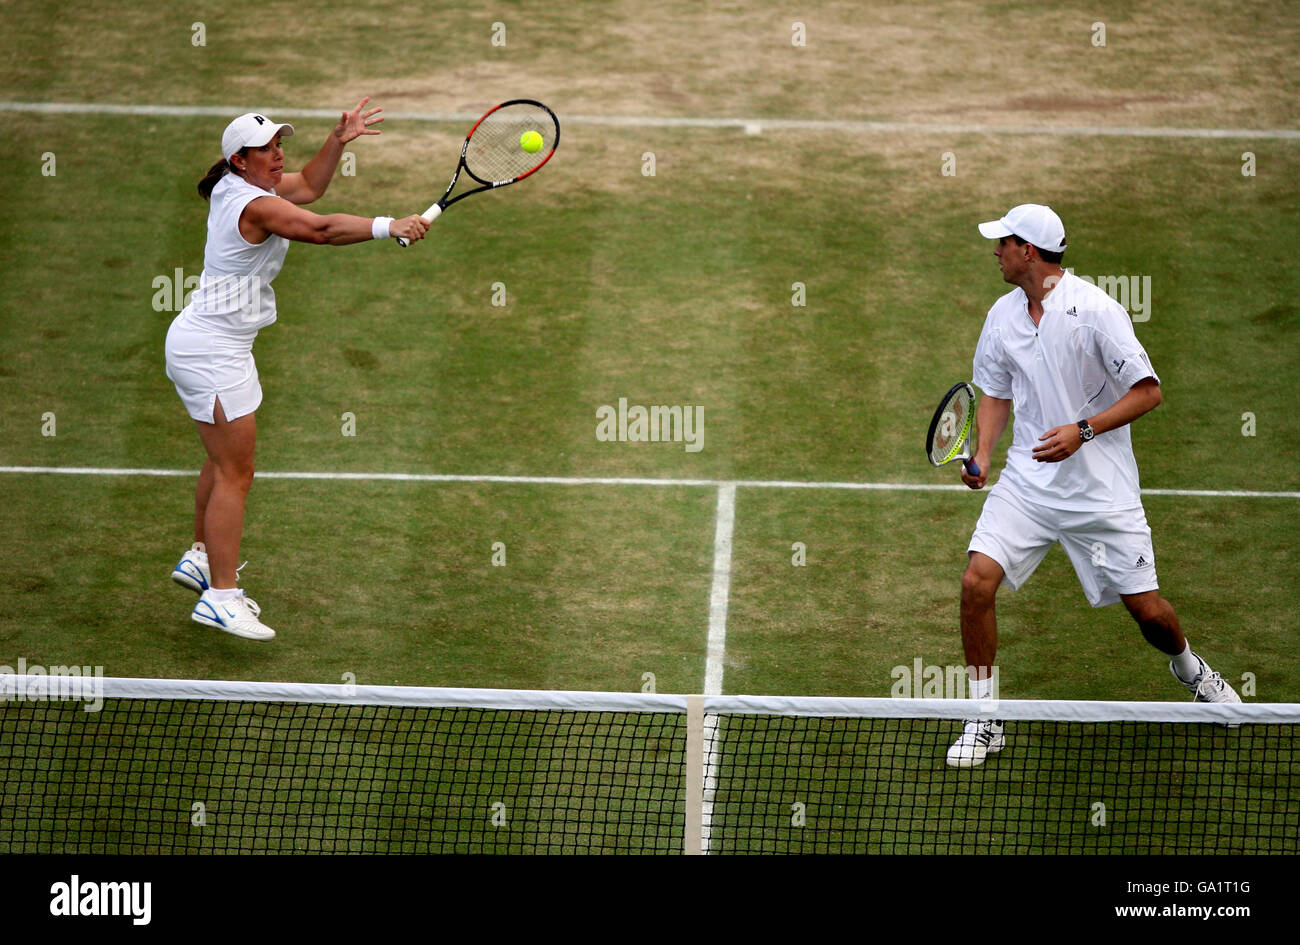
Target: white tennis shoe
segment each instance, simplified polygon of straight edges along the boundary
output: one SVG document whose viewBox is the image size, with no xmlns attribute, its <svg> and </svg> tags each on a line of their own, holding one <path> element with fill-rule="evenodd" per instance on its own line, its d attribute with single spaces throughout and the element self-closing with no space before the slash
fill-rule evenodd
<svg viewBox="0 0 1300 945">
<path fill-rule="evenodd" d="M 243 638 L 255 640 L 272 640 L 276 631 L 260 622 L 260 609 L 240 591 L 238 597 L 222 602 L 214 601 L 210 590 L 203 593 L 196 604 L 191 616 L 195 622 L 224 631 Z"/>
<path fill-rule="evenodd" d="M 1223 679 L 1220 674 L 1212 670 L 1200 656 L 1196 655 L 1198 670 L 1196 677 L 1190 681 L 1182 679 L 1177 672 L 1173 661 L 1169 662 L 1171 674 L 1187 689 L 1194 694 L 1194 701 L 1205 703 L 1240 703 L 1241 699 L 1232 686 Z"/>
<path fill-rule="evenodd" d="M 202 542 L 195 542 L 190 549 L 186 551 L 174 568 L 171 576 L 175 583 L 201 594 L 210 587 L 210 571 L 205 546 Z"/>
<path fill-rule="evenodd" d="M 185 553 L 174 568 L 171 576 L 174 582 L 201 595 L 211 586 L 211 574 L 205 546 L 203 542 L 196 542 Z M 244 599 L 254 617 L 260 616 L 260 607 L 250 598 Z"/>
<path fill-rule="evenodd" d="M 1004 729 L 1003 722 L 999 720 L 965 720 L 963 734 L 948 750 L 946 760 L 947 766 L 958 767 L 974 767 L 984 763 L 988 755 L 1001 751 L 1005 746 Z"/>
</svg>

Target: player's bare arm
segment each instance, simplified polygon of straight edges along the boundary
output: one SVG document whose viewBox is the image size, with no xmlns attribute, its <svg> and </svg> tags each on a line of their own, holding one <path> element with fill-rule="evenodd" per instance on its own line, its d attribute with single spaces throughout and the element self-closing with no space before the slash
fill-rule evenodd
<svg viewBox="0 0 1300 945">
<path fill-rule="evenodd" d="M 980 471 L 980 476 L 973 476 L 968 473 L 964 466 L 960 466 L 962 482 L 970 488 L 978 490 L 984 487 L 990 470 L 990 457 L 1007 425 L 1009 420 L 1012 401 L 983 395 L 980 400 L 976 415 L 976 422 L 978 435 L 977 448 L 974 457 Z"/>
<path fill-rule="evenodd" d="M 1160 386 L 1154 378 L 1148 377 L 1139 381 L 1111 407 L 1087 420 L 1096 436 L 1132 422 L 1162 403 L 1162 394 Z M 1059 462 L 1074 454 L 1082 444 L 1082 432 L 1076 423 L 1055 427 L 1040 436 L 1040 444 L 1032 449 L 1033 458 L 1040 462 Z"/>
<path fill-rule="evenodd" d="M 379 135 L 381 131 L 368 127 L 384 120 L 381 106 L 363 111 L 370 100 L 366 97 L 351 111 L 343 112 L 340 119 L 318 152 L 299 173 L 285 174 L 277 188 L 279 195 L 294 204 L 305 205 L 319 199 L 325 192 L 336 170 L 346 144 L 362 135 Z"/>
<path fill-rule="evenodd" d="M 321 244 L 343 245 L 372 240 L 372 218 L 339 213 L 322 215 L 301 208 L 278 196 L 265 196 L 250 201 L 242 213 L 239 224 L 241 235 L 250 243 L 260 243 L 271 233 L 293 241 Z M 430 225 L 417 214 L 389 223 L 390 236 L 401 236 L 409 241 L 422 239 Z"/>
</svg>

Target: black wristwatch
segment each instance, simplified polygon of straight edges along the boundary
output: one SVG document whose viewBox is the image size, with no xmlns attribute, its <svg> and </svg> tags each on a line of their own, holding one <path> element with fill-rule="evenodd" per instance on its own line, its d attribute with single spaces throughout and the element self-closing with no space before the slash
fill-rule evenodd
<svg viewBox="0 0 1300 945">
<path fill-rule="evenodd" d="M 1095 436 L 1095 432 L 1087 420 L 1079 420 L 1078 425 L 1082 442 L 1085 443 L 1092 440 Z"/>
</svg>

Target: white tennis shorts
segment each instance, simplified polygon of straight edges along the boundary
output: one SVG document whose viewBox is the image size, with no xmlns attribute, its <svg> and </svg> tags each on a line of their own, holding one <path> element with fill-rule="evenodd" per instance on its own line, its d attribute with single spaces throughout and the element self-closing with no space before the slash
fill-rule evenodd
<svg viewBox="0 0 1300 945">
<path fill-rule="evenodd" d="M 1067 511 L 1030 503 L 1007 491 L 994 491 L 989 494 L 967 550 L 982 552 L 997 561 L 1005 571 L 1003 583 L 1015 591 L 1027 581 L 1054 543 L 1060 542 L 1071 561 L 1089 602 L 1094 608 L 1120 602 L 1120 596 L 1158 589 L 1150 527 L 1141 507 L 1119 511 Z"/>
<path fill-rule="evenodd" d="M 206 331 L 193 327 L 181 314 L 173 321 L 167 335 L 165 348 L 166 370 L 189 414 L 196 421 L 214 423 L 214 404 L 219 395 L 227 421 L 253 413 L 262 401 L 262 390 L 252 352 L 253 333 L 246 338 Z"/>
</svg>

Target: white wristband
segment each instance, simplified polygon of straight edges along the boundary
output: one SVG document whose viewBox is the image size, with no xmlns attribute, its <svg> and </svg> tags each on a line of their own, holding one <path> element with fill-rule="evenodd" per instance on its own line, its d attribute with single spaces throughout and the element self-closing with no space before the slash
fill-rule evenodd
<svg viewBox="0 0 1300 945">
<path fill-rule="evenodd" d="M 372 238 L 376 240 L 386 239 L 390 237 L 390 225 L 394 218 L 385 216 L 378 216 L 373 219 L 372 224 Z"/>
</svg>

